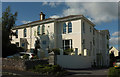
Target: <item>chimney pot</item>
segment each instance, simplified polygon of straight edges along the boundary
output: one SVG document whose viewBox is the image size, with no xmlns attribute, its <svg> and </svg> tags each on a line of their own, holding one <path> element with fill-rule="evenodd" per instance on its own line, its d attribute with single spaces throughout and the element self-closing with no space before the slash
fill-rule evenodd
<svg viewBox="0 0 120 77">
<path fill-rule="evenodd" d="M 45 13 L 44 15 L 42 11 L 40 14 L 40 20 L 44 20 L 45 18 Z"/>
</svg>

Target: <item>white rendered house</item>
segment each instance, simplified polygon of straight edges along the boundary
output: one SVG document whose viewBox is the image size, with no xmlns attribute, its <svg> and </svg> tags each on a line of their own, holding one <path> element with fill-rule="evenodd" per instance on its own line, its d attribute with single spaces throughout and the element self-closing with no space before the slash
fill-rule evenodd
<svg viewBox="0 0 120 77">
<path fill-rule="evenodd" d="M 24 25 L 17 26 L 12 29 L 18 36 L 13 36 L 12 39 L 14 39 L 10 42 L 16 44 L 19 46 L 23 47 L 28 50 L 36 48 L 35 47 L 35 45 L 36 37 L 40 39 L 40 45 L 43 51 L 47 54 L 47 48 L 53 49 L 54 48 L 59 48 L 64 50 L 68 48 L 72 48 L 75 50 L 76 48 L 78 52 L 75 52 L 79 55 L 84 56 L 91 56 L 94 62 L 95 60 L 98 65 L 105 65 L 109 64 L 109 31 L 107 30 L 96 30 L 94 27 L 96 26 L 92 22 L 82 15 L 72 15 L 64 17 L 58 18 L 51 18 L 45 19 L 45 16 L 42 12 L 40 15 L 40 20 L 31 22 L 27 24 L 22 24 Z"/>
<path fill-rule="evenodd" d="M 113 52 L 115 57 L 119 56 L 119 52 L 115 47 L 111 47 L 109 50 L 109 54 Z"/>
</svg>

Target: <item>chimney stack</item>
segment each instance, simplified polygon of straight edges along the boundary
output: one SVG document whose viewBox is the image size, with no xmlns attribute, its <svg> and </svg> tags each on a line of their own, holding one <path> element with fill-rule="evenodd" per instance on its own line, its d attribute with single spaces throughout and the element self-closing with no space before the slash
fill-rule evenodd
<svg viewBox="0 0 120 77">
<path fill-rule="evenodd" d="M 45 18 L 45 13 L 44 15 L 42 11 L 40 14 L 40 20 L 44 20 Z"/>
</svg>

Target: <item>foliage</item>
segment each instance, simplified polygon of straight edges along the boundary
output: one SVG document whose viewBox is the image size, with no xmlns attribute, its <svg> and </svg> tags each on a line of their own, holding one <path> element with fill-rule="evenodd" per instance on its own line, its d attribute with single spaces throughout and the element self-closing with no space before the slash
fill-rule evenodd
<svg viewBox="0 0 120 77">
<path fill-rule="evenodd" d="M 17 44 L 11 44 L 7 47 L 6 51 L 7 50 L 9 51 L 7 52 L 8 56 L 11 55 L 16 54 L 14 53 L 18 53 L 18 49 L 16 45 Z"/>
<path fill-rule="evenodd" d="M 110 67 L 114 66 L 113 65 L 114 60 L 115 62 L 115 57 L 113 52 L 111 52 L 110 55 Z"/>
<path fill-rule="evenodd" d="M 59 48 L 56 48 L 54 49 L 51 50 L 56 54 L 54 55 L 60 55 L 60 51 Z"/>
<path fill-rule="evenodd" d="M 112 67 L 110 68 L 109 69 L 109 77 L 120 77 L 120 69 L 117 69 L 113 67 Z"/>
<path fill-rule="evenodd" d="M 37 37 L 36 39 L 37 39 L 35 42 L 35 51 L 34 52 L 36 56 L 38 52 L 38 50 L 36 50 L 41 48 L 40 45 L 40 41 Z"/>
<path fill-rule="evenodd" d="M 37 55 L 32 58 L 33 59 L 39 59 L 39 57 Z"/>
<path fill-rule="evenodd" d="M 24 56 L 23 54 L 23 59 L 29 59 L 29 55 L 25 54 Z"/>
<path fill-rule="evenodd" d="M 56 55 L 60 55 L 60 49 L 58 48 L 53 48 L 55 49 L 48 50 L 48 54 L 49 53 L 53 51 L 55 54 Z"/>
<path fill-rule="evenodd" d="M 71 48 L 64 50 L 64 55 L 68 55 L 73 52 L 73 49 L 69 49 Z"/>
<path fill-rule="evenodd" d="M 5 57 L 9 55 L 8 52 L 9 54 L 10 52 L 11 55 L 12 51 L 11 54 L 10 51 L 9 52 L 10 48 L 9 50 L 8 47 L 11 43 L 10 42 L 12 38 L 11 37 L 12 35 L 16 35 L 12 32 L 11 28 L 14 26 L 15 26 L 16 16 L 17 18 L 17 12 L 16 12 L 13 14 L 12 15 L 9 5 L 7 9 L 6 7 L 6 9 L 2 14 L 2 33 L 5 33 L 3 34 L 2 35 L 2 52 L 3 50 L 2 56 Z M 7 53 L 7 54 L 6 55 L 6 53 Z"/>
<path fill-rule="evenodd" d="M 43 75 L 55 75 L 56 76 L 63 75 L 65 73 L 60 73 L 64 71 L 59 65 L 38 65 L 34 67 L 33 71 L 36 72 L 37 72 Z"/>
<path fill-rule="evenodd" d="M 24 52 L 24 48 L 20 47 L 17 48 L 18 52 Z"/>
</svg>

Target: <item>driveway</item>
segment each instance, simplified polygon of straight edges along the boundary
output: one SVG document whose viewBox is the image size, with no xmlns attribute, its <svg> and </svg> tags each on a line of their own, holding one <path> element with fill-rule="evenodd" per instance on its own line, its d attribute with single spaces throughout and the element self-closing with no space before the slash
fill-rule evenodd
<svg viewBox="0 0 120 77">
<path fill-rule="evenodd" d="M 79 70 L 66 70 L 69 72 L 68 76 L 64 76 L 67 77 L 74 77 L 72 76 L 77 77 L 107 77 L 108 73 L 109 68 L 108 70 L 108 68 L 104 69 L 93 69 Z"/>
</svg>

